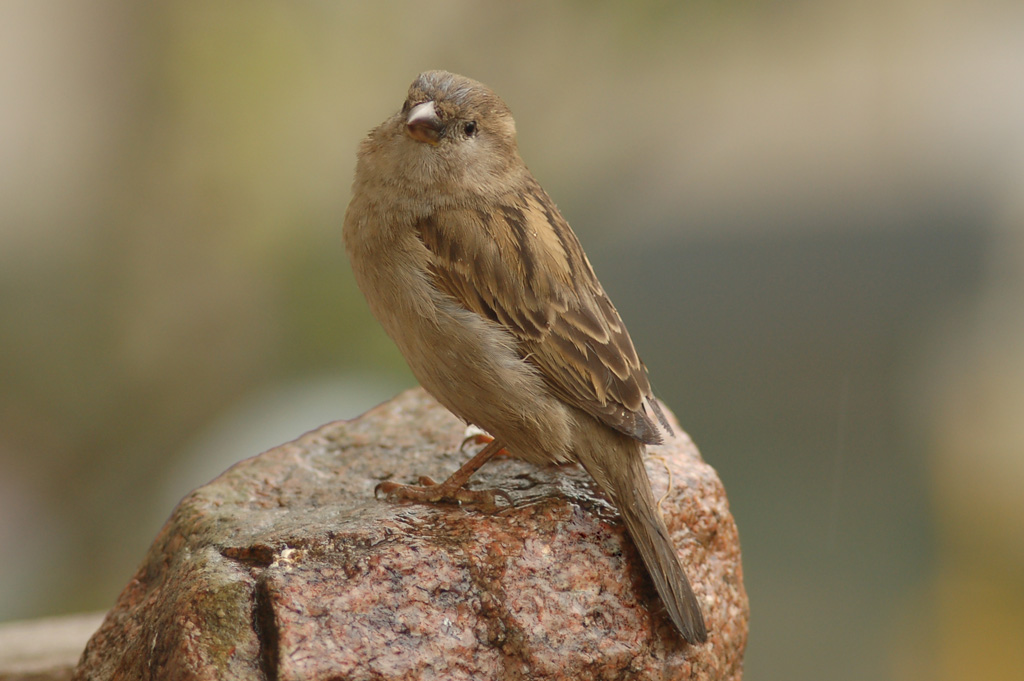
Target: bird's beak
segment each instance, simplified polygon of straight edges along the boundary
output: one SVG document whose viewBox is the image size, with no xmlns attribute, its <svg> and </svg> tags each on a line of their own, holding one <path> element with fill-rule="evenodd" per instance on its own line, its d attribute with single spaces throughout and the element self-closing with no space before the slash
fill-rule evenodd
<svg viewBox="0 0 1024 681">
<path fill-rule="evenodd" d="M 417 105 L 410 110 L 406 123 L 406 131 L 414 140 L 432 145 L 436 145 L 441 137 L 442 123 L 436 112 L 434 101 L 428 101 Z"/>
</svg>

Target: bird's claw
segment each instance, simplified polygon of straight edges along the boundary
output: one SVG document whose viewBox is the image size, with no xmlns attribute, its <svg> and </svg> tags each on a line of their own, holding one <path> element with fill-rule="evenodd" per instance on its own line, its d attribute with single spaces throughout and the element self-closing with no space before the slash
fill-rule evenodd
<svg viewBox="0 0 1024 681">
<path fill-rule="evenodd" d="M 451 488 L 443 483 L 437 484 L 427 476 L 420 476 L 419 481 L 420 485 L 408 485 L 387 481 L 379 482 L 373 490 L 376 499 L 382 491 L 386 499 L 397 499 L 419 503 L 434 504 L 445 503 L 449 504 L 478 506 L 490 513 L 499 509 L 497 498 L 503 499 L 511 508 L 515 504 L 508 493 L 500 489 L 470 490 L 463 487 Z"/>
</svg>

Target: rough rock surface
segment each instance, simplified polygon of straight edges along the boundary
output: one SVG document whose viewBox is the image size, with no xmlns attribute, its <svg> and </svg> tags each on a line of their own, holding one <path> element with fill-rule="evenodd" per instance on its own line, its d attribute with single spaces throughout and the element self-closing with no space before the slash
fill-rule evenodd
<svg viewBox="0 0 1024 681">
<path fill-rule="evenodd" d="M 471 487 L 508 490 L 516 506 L 491 513 L 468 507 L 419 505 L 374 499 L 374 486 L 384 478 L 411 483 L 422 473 L 441 480 L 469 456 L 458 452 L 465 427 L 418 388 L 405 393 L 352 421 L 331 423 L 296 440 L 238 464 L 182 500 L 82 656 L 75 679 L 347 679 L 741 679 L 748 618 L 737 531 L 721 483 L 685 434 L 650 450 L 649 471 L 667 522 L 704 611 L 709 631 L 708 643 L 690 647 L 675 633 L 617 516 L 584 472 L 575 466 L 539 468 L 513 458 L 496 458 L 475 475 Z"/>
</svg>

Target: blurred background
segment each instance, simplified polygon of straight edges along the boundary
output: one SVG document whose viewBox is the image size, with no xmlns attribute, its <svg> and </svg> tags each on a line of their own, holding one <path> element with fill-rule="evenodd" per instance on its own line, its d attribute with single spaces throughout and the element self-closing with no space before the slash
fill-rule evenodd
<svg viewBox="0 0 1024 681">
<path fill-rule="evenodd" d="M 418 71 L 443 67 L 484 81 L 504 97 L 516 115 L 522 154 L 576 230 L 652 373 L 653 383 L 725 482 L 741 534 L 752 613 L 747 679 L 1024 679 L 1024 86 L 1024 4 L 1007 0 L 716 2 L 414 3 L 53 1 L 3 0 L 0 11 L 0 621 L 110 607 L 178 498 L 232 464 L 331 420 L 352 417 L 415 383 L 354 287 L 340 238 L 358 140 L 399 106 Z"/>
</svg>

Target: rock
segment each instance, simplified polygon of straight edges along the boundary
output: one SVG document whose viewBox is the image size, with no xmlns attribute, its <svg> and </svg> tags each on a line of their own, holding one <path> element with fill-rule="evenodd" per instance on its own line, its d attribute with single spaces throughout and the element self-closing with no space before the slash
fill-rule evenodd
<svg viewBox="0 0 1024 681">
<path fill-rule="evenodd" d="M 651 451 L 648 467 L 657 496 L 667 491 L 662 510 L 704 611 L 710 635 L 706 645 L 688 646 L 674 630 L 617 515 L 585 473 L 575 466 L 540 468 L 512 458 L 495 458 L 474 476 L 471 487 L 508 490 L 516 505 L 491 514 L 469 507 L 417 505 L 374 499 L 373 488 L 384 478 L 410 483 L 423 474 L 442 480 L 469 456 L 458 451 L 465 426 L 418 388 L 407 392 L 352 421 L 331 423 L 296 440 L 238 464 L 182 500 L 82 656 L 74 679 L 347 679 L 741 679 L 748 615 L 737 532 L 721 483 L 685 434 Z"/>
</svg>

